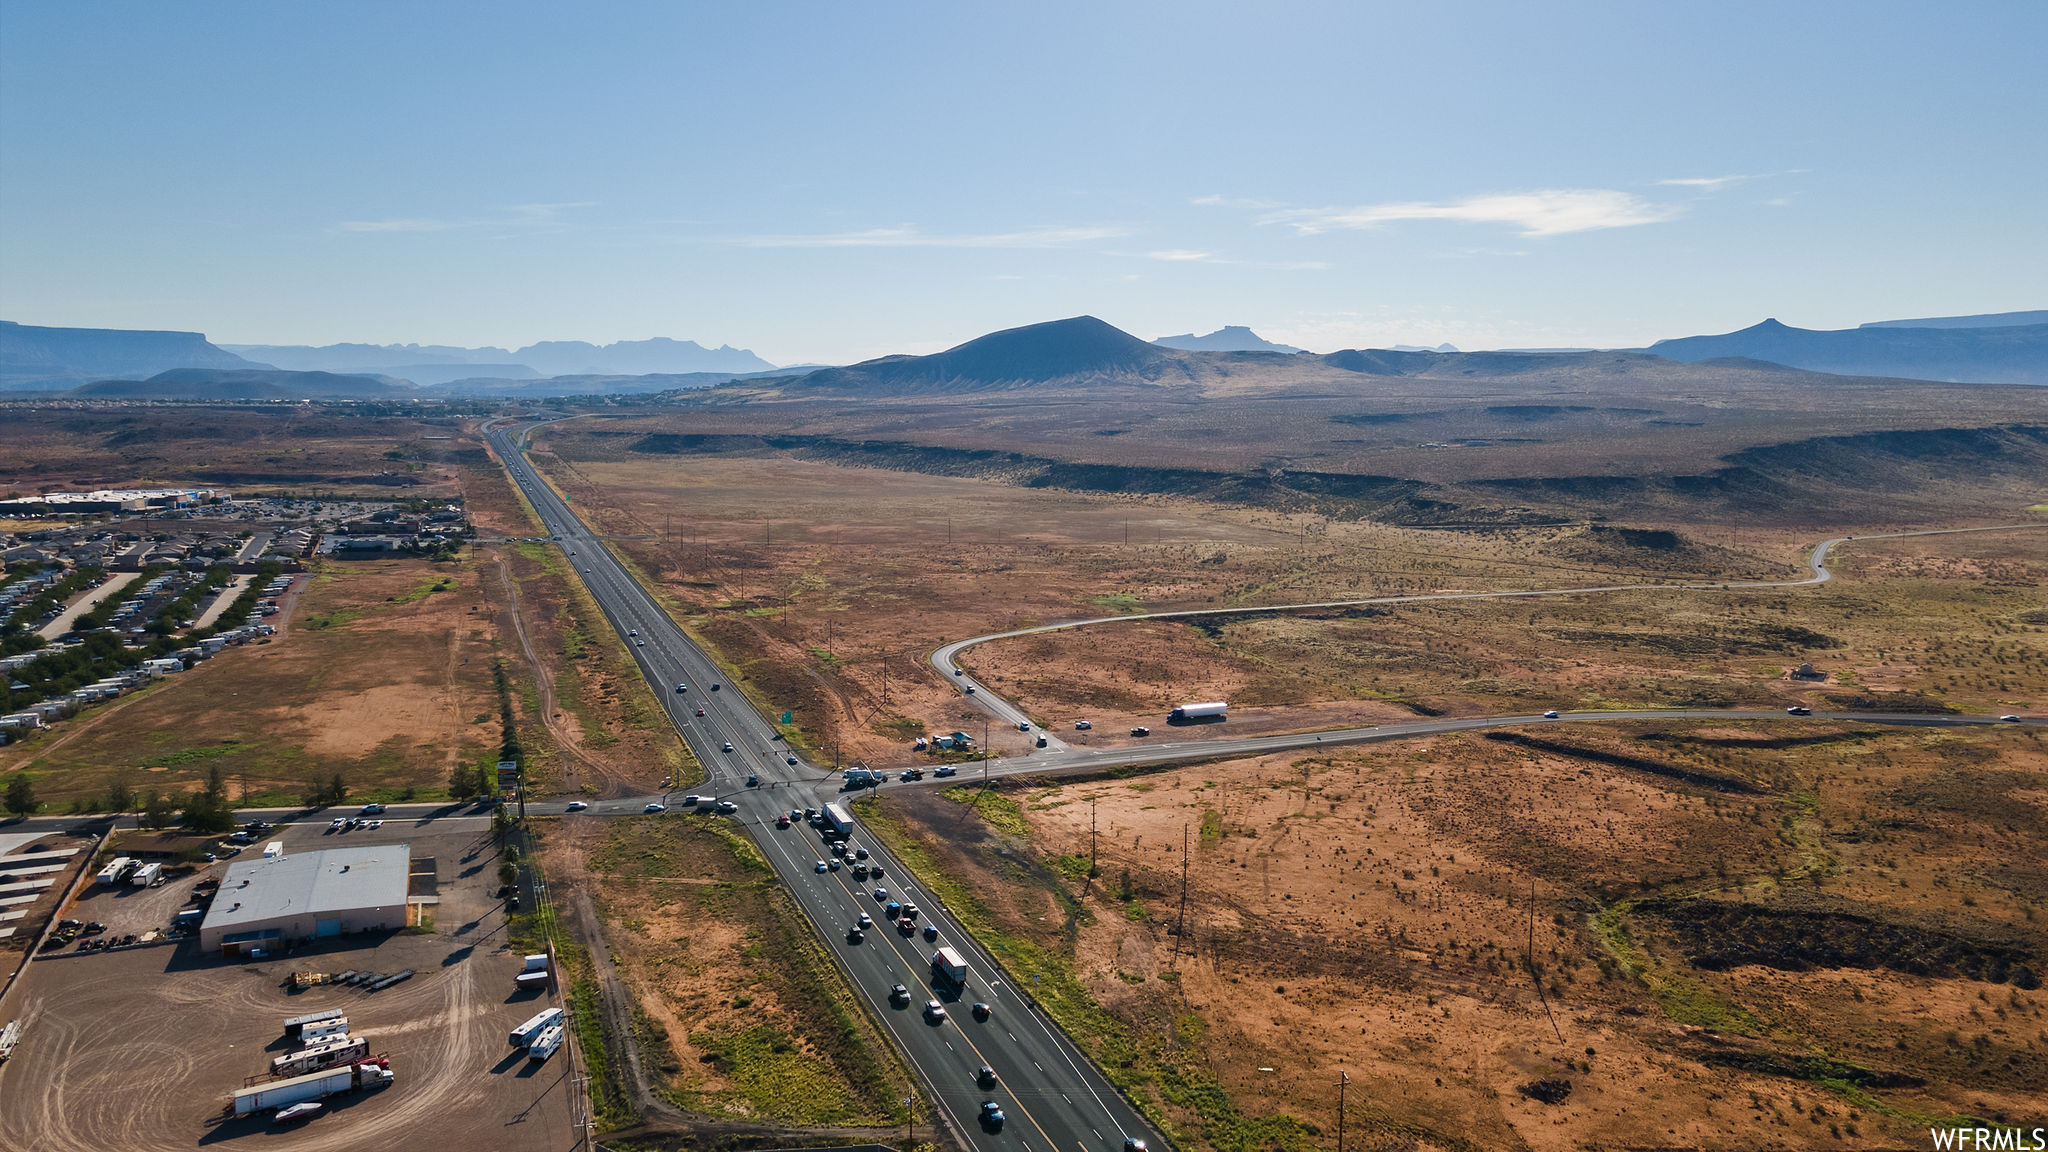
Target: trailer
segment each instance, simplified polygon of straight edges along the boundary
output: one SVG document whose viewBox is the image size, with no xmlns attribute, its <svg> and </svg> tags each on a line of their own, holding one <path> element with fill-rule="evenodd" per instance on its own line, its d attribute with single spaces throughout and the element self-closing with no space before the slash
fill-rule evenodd
<svg viewBox="0 0 2048 1152">
<path fill-rule="evenodd" d="M 266 845 L 263 851 L 263 858 L 267 860 L 282 857 L 285 853 L 283 841 L 272 841 Z"/>
<path fill-rule="evenodd" d="M 236 1116 L 247 1116 L 270 1109 L 282 1109 L 295 1104 L 338 1094 L 384 1086 L 393 1082 L 395 1076 L 388 1067 L 373 1063 L 360 1063 L 242 1089 L 235 1092 L 227 1110 Z"/>
<path fill-rule="evenodd" d="M 349 1037 L 345 1035 L 329 1039 L 299 1051 L 275 1057 L 271 1065 L 271 1075 L 278 1077 L 289 1077 L 350 1063 L 367 1055 L 367 1037 Z"/>
<path fill-rule="evenodd" d="M 1169 723 L 1187 723 L 1208 720 L 1220 721 L 1227 718 L 1227 703 L 1220 701 L 1193 703 L 1174 707 L 1169 714 Z"/>
<path fill-rule="evenodd" d="M 308 1026 L 338 1019 L 346 1019 L 344 1010 L 337 1008 L 292 1017 L 284 1021 L 284 1031 L 287 1036 L 299 1037 Z M 323 974 L 311 973 L 300 973 L 294 979 L 304 985 L 323 982 L 327 979 Z"/>
<path fill-rule="evenodd" d="M 838 803 L 829 803 L 823 808 L 821 818 L 824 824 L 834 832 L 843 835 L 849 833 L 854 828 L 854 823 L 847 810 Z"/>
<path fill-rule="evenodd" d="M 528 1060 L 535 1062 L 545 1062 L 561 1047 L 566 1033 L 560 1024 L 553 1024 L 544 1029 L 527 1048 Z"/>
<path fill-rule="evenodd" d="M 0 1063 L 4 1063 L 12 1054 L 19 1042 L 22 1030 L 22 1023 L 19 1019 L 0 1027 Z"/>
<path fill-rule="evenodd" d="M 329 1019 L 304 1025 L 297 1035 L 301 1042 L 310 1046 L 334 1039 L 347 1037 L 349 1033 L 349 1019 L 345 1016 L 338 1016 Z"/>
<path fill-rule="evenodd" d="M 509 1033 L 509 1043 L 514 1047 L 523 1049 L 531 1047 L 536 1039 L 548 1028 L 562 1023 L 564 1014 L 561 1008 L 549 1008 L 535 1015 Z"/>
<path fill-rule="evenodd" d="M 138 861 L 125 856 L 118 856 L 111 861 L 97 874 L 97 882 L 103 885 L 113 886 L 119 883 L 132 871 L 137 867 Z"/>
<path fill-rule="evenodd" d="M 372 992 L 381 991 L 411 978 L 416 972 L 412 969 L 406 969 L 394 974 L 380 979 L 369 985 L 368 990 Z"/>
<path fill-rule="evenodd" d="M 161 882 L 163 878 L 164 866 L 156 861 L 139 866 L 130 877 L 128 883 L 134 887 L 149 887 Z"/>
<path fill-rule="evenodd" d="M 967 982 L 969 970 L 965 961 L 953 947 L 939 947 L 934 953 L 931 960 L 932 973 L 935 980 L 942 980 L 963 987 Z"/>
</svg>

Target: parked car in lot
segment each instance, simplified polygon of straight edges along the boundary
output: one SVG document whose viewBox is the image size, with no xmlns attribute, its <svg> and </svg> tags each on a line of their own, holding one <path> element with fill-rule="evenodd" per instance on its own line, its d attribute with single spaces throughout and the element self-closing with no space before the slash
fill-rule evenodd
<svg viewBox="0 0 2048 1152">
<path fill-rule="evenodd" d="M 342 831 L 346 824 L 346 820 L 342 818 L 336 818 L 330 821 L 327 830 L 328 833 Z"/>
</svg>

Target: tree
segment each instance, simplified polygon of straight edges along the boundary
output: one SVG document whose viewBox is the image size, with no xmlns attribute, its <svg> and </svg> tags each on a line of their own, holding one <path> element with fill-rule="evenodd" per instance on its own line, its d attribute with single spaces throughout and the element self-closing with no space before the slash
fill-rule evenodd
<svg viewBox="0 0 2048 1152">
<path fill-rule="evenodd" d="M 207 782 L 203 790 L 186 803 L 181 821 L 185 827 L 193 831 L 208 834 L 217 834 L 231 831 L 234 826 L 234 812 L 227 799 L 224 777 L 218 764 L 209 767 Z"/>
<path fill-rule="evenodd" d="M 337 771 L 332 778 L 327 791 L 328 802 L 332 804 L 339 804 L 347 798 L 347 787 L 343 775 Z"/>
<path fill-rule="evenodd" d="M 145 797 L 139 822 L 144 826 L 153 829 L 161 829 L 167 827 L 173 822 L 182 799 L 182 794 L 167 795 L 151 789 Z"/>
<path fill-rule="evenodd" d="M 475 768 L 471 765 L 459 763 L 451 770 L 448 787 L 449 796 L 456 801 L 465 801 L 473 798 L 476 794 L 478 780 Z"/>
<path fill-rule="evenodd" d="M 20 817 L 25 817 L 36 811 L 38 806 L 30 779 L 26 772 L 19 772 L 10 778 L 5 794 L 4 804 L 8 812 Z"/>
<path fill-rule="evenodd" d="M 135 795 L 125 774 L 117 774 L 110 783 L 107 801 L 108 809 L 117 816 L 135 806 Z"/>
</svg>

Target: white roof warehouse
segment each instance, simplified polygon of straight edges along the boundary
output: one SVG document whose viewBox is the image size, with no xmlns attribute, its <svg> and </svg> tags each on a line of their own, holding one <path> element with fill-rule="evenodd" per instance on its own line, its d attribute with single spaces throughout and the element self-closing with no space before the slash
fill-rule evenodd
<svg viewBox="0 0 2048 1152">
<path fill-rule="evenodd" d="M 201 948 L 233 957 L 255 951 L 273 952 L 287 942 L 372 929 L 396 929 L 405 925 L 411 854 L 409 845 L 395 844 L 325 850 L 231 864 L 200 927 Z"/>
</svg>

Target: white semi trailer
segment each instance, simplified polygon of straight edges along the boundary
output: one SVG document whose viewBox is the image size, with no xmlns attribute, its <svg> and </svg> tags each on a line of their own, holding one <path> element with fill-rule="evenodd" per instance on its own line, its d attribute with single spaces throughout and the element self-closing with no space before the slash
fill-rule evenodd
<svg viewBox="0 0 2048 1152">
<path fill-rule="evenodd" d="M 299 1103 L 357 1090 L 381 1087 L 393 1083 L 394 1075 L 388 1068 L 372 1063 L 362 1063 L 273 1082 L 237 1091 L 230 1106 L 233 1116 L 247 1116 L 270 1109 L 280 1109 Z"/>
<path fill-rule="evenodd" d="M 1216 701 L 1181 705 L 1172 709 L 1168 721 L 1182 723 L 1206 720 L 1221 720 L 1226 718 L 1227 702 Z"/>
</svg>

